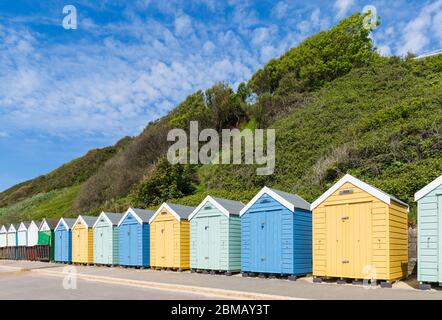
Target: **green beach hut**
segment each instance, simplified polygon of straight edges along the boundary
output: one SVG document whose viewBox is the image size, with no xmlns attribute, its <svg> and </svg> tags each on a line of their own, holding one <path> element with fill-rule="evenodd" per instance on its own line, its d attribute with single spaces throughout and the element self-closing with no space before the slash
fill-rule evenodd
<svg viewBox="0 0 442 320">
<path fill-rule="evenodd" d="M 241 267 L 241 239 L 240 221 L 239 212 L 245 207 L 241 202 L 207 196 L 193 212 L 189 215 L 190 227 L 190 264 L 191 270 L 209 270 L 213 272 L 224 272 L 227 274 L 234 272 L 239 272 Z"/>
</svg>

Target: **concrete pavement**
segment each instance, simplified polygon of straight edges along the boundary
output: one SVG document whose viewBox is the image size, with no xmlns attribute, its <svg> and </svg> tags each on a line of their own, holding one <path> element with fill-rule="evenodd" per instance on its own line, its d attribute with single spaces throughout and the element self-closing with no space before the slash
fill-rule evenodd
<svg viewBox="0 0 442 320">
<path fill-rule="evenodd" d="M 222 275 L 209 275 L 184 272 L 126 269 L 117 267 L 111 268 L 104 267 L 76 266 L 75 270 L 79 279 L 91 281 L 97 283 L 118 285 L 149 289 L 161 289 L 169 292 L 193 294 L 222 298 L 255 299 L 340 299 L 344 300 L 365 299 L 380 299 L 384 300 L 395 299 L 442 299 L 442 290 L 421 291 L 417 289 L 417 281 L 413 279 L 395 284 L 391 290 L 378 287 L 371 289 L 367 289 L 360 285 L 339 285 L 332 283 L 312 284 L 312 278 L 301 278 L 296 281 L 291 281 L 280 279 L 243 278 L 239 274 L 230 277 Z M 34 275 L 63 278 L 65 265 L 49 263 L 10 261 L 0 261 L 0 269 L 15 270 L 27 270 Z"/>
<path fill-rule="evenodd" d="M 60 278 L 51 277 L 33 273 L 28 271 L 16 271 L 10 272 L 0 271 L 0 300 L 6 299 L 11 300 L 128 300 L 194 300 L 219 299 L 216 297 L 187 293 L 153 289 L 142 288 L 130 286 L 99 283 L 79 279 L 76 284 L 76 289 L 67 290 L 63 288 L 63 284 Z"/>
</svg>

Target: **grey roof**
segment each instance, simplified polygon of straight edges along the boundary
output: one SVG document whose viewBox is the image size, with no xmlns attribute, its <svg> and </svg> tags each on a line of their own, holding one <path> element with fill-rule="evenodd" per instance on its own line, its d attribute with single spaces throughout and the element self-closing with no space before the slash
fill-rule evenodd
<svg viewBox="0 0 442 320">
<path fill-rule="evenodd" d="M 235 215 L 239 215 L 241 210 L 243 209 L 245 205 L 240 202 L 216 197 L 211 197 L 227 210 L 230 214 Z"/>
<path fill-rule="evenodd" d="M 81 216 L 82 218 L 88 226 L 88 227 L 92 228 L 92 227 L 96 221 L 98 217 L 96 216 L 82 216 L 84 215 Z"/>
<path fill-rule="evenodd" d="M 44 219 L 42 222 L 42 224 L 44 220 L 52 231 L 53 230 L 54 230 L 57 225 L 59 221 L 60 220 L 54 219 Z M 41 222 L 40 225 L 41 227 Z"/>
<path fill-rule="evenodd" d="M 131 208 L 140 218 L 143 222 L 144 223 L 148 223 L 149 221 L 155 213 L 154 211 L 150 210 L 141 209 L 135 208 Z"/>
<path fill-rule="evenodd" d="M 104 213 L 109 219 L 114 226 L 118 225 L 119 222 L 123 216 L 123 214 L 118 213 L 104 212 Z"/>
<path fill-rule="evenodd" d="M 42 221 L 37 220 L 33 220 L 33 221 L 37 226 L 38 228 L 40 226 Z"/>
<path fill-rule="evenodd" d="M 169 203 L 165 203 L 180 216 L 180 218 L 184 219 L 188 219 L 188 217 L 195 209 L 195 207 L 186 206 L 177 204 Z"/>
<path fill-rule="evenodd" d="M 63 219 L 68 226 L 70 230 L 71 229 L 76 221 L 76 219 L 74 218 L 63 218 Z"/>
<path fill-rule="evenodd" d="M 309 203 L 298 195 L 289 193 L 282 191 L 270 188 L 268 188 L 292 204 L 296 208 L 307 210 L 310 210 L 310 203 Z"/>
<path fill-rule="evenodd" d="M 391 195 L 387 193 L 372 185 L 369 185 L 380 192 L 384 194 L 388 197 L 394 201 L 407 207 L 408 207 L 410 206 L 406 203 Z"/>
<path fill-rule="evenodd" d="M 26 226 L 24 227 L 29 228 L 30 224 L 30 222 L 21 222 Z"/>
</svg>

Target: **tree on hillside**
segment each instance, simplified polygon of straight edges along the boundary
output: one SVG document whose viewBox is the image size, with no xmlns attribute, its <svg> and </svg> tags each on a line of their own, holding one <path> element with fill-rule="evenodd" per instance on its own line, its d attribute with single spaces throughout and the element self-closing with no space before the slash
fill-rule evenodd
<svg viewBox="0 0 442 320">
<path fill-rule="evenodd" d="M 147 207 L 160 204 L 165 201 L 175 198 L 179 198 L 191 194 L 195 191 L 194 183 L 196 182 L 194 165 L 180 165 L 182 164 L 171 165 L 167 160 L 163 158 L 159 162 L 153 172 L 144 180 L 139 183 L 134 189 L 132 193 L 132 196 L 135 206 L 143 207 Z"/>
<path fill-rule="evenodd" d="M 349 72 L 352 68 L 367 65 L 373 58 L 377 56 L 370 35 L 372 29 L 364 25 L 365 15 L 357 13 L 342 21 L 330 30 L 321 32 L 306 39 L 298 46 L 290 50 L 280 58 L 271 60 L 265 67 L 257 72 L 248 83 L 252 90 L 259 95 L 265 93 L 274 93 L 281 81 L 292 83 L 294 90 L 299 92 L 313 90 Z"/>
</svg>

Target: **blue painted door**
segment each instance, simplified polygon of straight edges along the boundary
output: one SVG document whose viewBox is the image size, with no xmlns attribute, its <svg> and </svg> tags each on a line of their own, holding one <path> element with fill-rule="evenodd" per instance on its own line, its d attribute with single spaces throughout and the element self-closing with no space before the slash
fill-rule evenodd
<svg viewBox="0 0 442 320">
<path fill-rule="evenodd" d="M 277 210 L 273 211 L 266 211 L 266 223 L 265 227 L 266 231 L 266 255 L 265 259 L 267 272 L 273 273 L 277 273 L 282 272 L 281 250 L 282 246 L 282 240 L 281 238 L 283 225 L 282 216 L 282 210 Z M 292 224 L 285 227 L 293 228 Z"/>
<path fill-rule="evenodd" d="M 266 218 L 266 212 L 258 212 L 252 221 L 254 233 L 252 237 L 253 241 L 253 251 L 254 251 L 252 264 L 254 269 L 257 272 L 267 272 L 266 263 Z"/>
<path fill-rule="evenodd" d="M 282 268 L 281 263 L 281 210 L 276 210 L 274 211 L 254 212 L 251 222 L 251 261 L 252 271 L 256 272 L 271 273 L 280 273 Z"/>
<path fill-rule="evenodd" d="M 68 232 L 67 230 L 63 230 L 61 233 L 62 253 L 61 251 L 62 261 L 69 261 L 69 237 Z"/>
<path fill-rule="evenodd" d="M 124 265 L 130 265 L 130 226 L 126 225 L 122 225 L 119 230 L 120 244 L 120 263 Z"/>
<path fill-rule="evenodd" d="M 55 246 L 55 260 L 58 261 L 62 261 L 62 233 L 61 231 L 57 231 L 56 233 Z"/>
<path fill-rule="evenodd" d="M 135 225 L 130 225 L 129 230 L 130 238 L 129 236 L 130 242 L 129 240 L 130 264 L 133 265 L 138 265 L 138 245 L 138 226 L 134 224 Z"/>
</svg>

